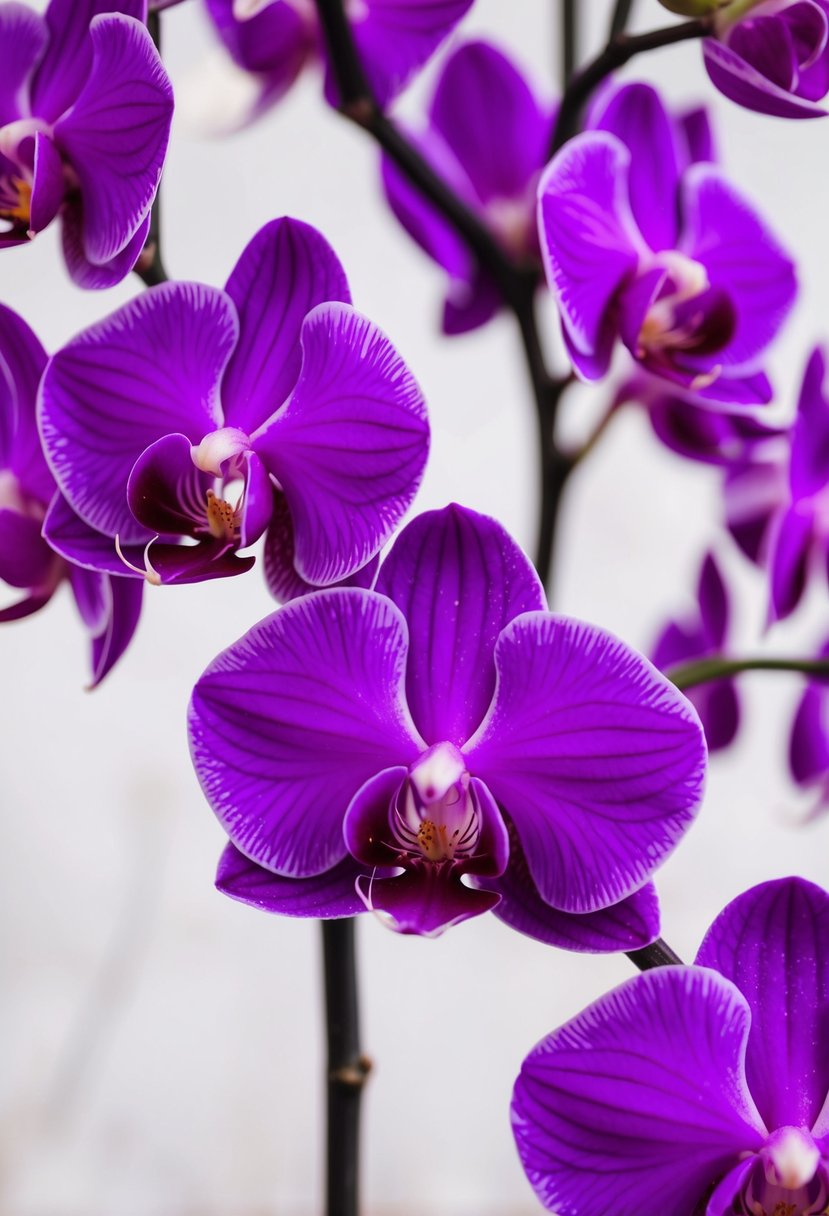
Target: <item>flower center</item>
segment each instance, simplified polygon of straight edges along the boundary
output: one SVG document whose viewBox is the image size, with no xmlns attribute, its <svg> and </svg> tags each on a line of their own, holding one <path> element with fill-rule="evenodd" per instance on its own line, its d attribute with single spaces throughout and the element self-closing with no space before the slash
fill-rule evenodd
<svg viewBox="0 0 829 1216">
<path fill-rule="evenodd" d="M 218 497 L 210 488 L 207 492 L 207 505 L 206 512 L 208 527 L 211 535 L 217 539 L 231 541 L 237 537 L 240 526 L 238 509 L 233 507 L 227 500 Z"/>
<path fill-rule="evenodd" d="M 11 221 L 16 225 L 29 226 L 30 222 L 32 187 L 27 181 L 20 177 L 14 176 L 0 177 L 0 218 Z"/>
<path fill-rule="evenodd" d="M 760 1153 L 756 1166 L 752 1171 L 743 1191 L 733 1210 L 734 1216 L 824 1216 L 829 1210 L 829 1181 L 816 1143 L 808 1131 L 792 1127 L 785 1127 L 773 1133 Z"/>
<path fill-rule="evenodd" d="M 481 830 L 480 815 L 476 800 L 470 790 L 470 780 L 462 755 L 451 743 L 441 743 L 430 749 L 411 768 L 392 812 L 391 825 L 396 842 L 405 852 L 426 861 L 437 863 L 450 862 L 471 856 L 477 846 Z"/>
</svg>

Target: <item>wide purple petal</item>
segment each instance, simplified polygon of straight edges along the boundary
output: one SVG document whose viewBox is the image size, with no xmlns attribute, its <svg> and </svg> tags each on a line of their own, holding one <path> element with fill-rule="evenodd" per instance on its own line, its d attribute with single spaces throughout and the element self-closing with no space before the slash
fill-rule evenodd
<svg viewBox="0 0 829 1216">
<path fill-rule="evenodd" d="M 137 263 L 142 254 L 149 231 L 151 216 L 149 211 L 130 241 L 116 256 L 104 264 L 95 264 L 88 259 L 83 246 L 83 204 L 81 196 L 68 199 L 62 211 L 62 247 L 68 273 L 75 284 L 85 290 L 102 290 L 120 283 Z"/>
<path fill-rule="evenodd" d="M 83 89 L 73 107 L 55 126 L 55 139 L 77 175 L 83 200 L 83 245 L 87 258 L 96 265 L 108 262 L 124 249 L 148 212 L 159 183 L 169 136 L 173 107 L 172 88 L 157 51 L 145 27 L 120 13 L 96 17 L 90 28 L 94 51 L 92 67 Z"/>
<path fill-rule="evenodd" d="M 604 909 L 582 915 L 576 915 L 554 909 L 542 900 L 530 873 L 526 859 L 514 826 L 509 824 L 509 862 L 504 874 L 491 878 L 475 878 L 475 885 L 501 895 L 501 901 L 494 910 L 497 917 L 512 928 L 535 939 L 559 948 L 589 953 L 603 953 L 637 949 L 649 944 L 658 937 L 660 925 L 658 898 L 653 884 L 648 884 L 621 902 Z"/>
<path fill-rule="evenodd" d="M 561 910 L 584 914 L 615 903 L 640 887 L 688 829 L 700 801 L 705 771 L 705 744 L 699 720 L 689 703 L 648 661 L 614 637 L 589 625 L 544 613 L 529 613 L 512 622 L 501 634 L 495 652 L 498 681 L 492 707 L 478 731 L 465 749 L 470 771 L 481 777 L 513 820 L 542 899 Z"/>
<path fill-rule="evenodd" d="M 303 878 L 282 877 L 262 868 L 229 843 L 221 855 L 216 876 L 216 886 L 219 891 L 238 901 L 271 913 L 297 917 L 310 917 L 322 919 L 350 917 L 365 911 L 365 905 L 356 888 L 357 877 L 371 873 L 349 857 L 319 875 Z"/>
<path fill-rule="evenodd" d="M 225 291 L 237 307 L 240 324 L 239 342 L 228 365 L 222 385 L 222 397 L 226 423 L 250 433 L 263 424 L 287 400 L 298 379 L 302 362 L 300 335 L 305 317 L 316 305 L 330 301 L 351 302 L 345 273 L 333 250 L 317 230 L 300 221 L 282 217 L 264 226 L 247 245 L 229 278 Z"/>
<path fill-rule="evenodd" d="M 0 127 L 23 116 L 28 110 L 27 86 L 32 70 L 42 54 L 48 38 L 48 29 L 42 17 L 21 3 L 5 3 L 0 8 Z"/>
<path fill-rule="evenodd" d="M 676 248 L 679 222 L 679 181 L 687 153 L 680 141 L 677 124 L 668 113 L 657 91 L 648 84 L 636 83 L 604 92 L 590 117 L 591 128 L 608 132 L 620 140 L 631 152 L 628 185 L 631 210 L 641 232 L 651 249 L 657 251 Z"/>
<path fill-rule="evenodd" d="M 569 141 L 546 170 L 539 185 L 539 226 L 542 254 L 548 281 L 562 313 L 562 324 L 577 371 L 586 379 L 598 379 L 607 371 L 615 335 L 614 298 L 638 264 L 644 246 L 631 211 L 627 188 L 631 157 L 628 149 L 616 138 L 605 133 L 590 132 Z"/>
<path fill-rule="evenodd" d="M 45 16 L 49 32 L 48 45 L 32 83 L 32 113 L 53 122 L 72 105 L 88 80 L 93 60 L 93 45 L 90 36 L 90 26 L 96 15 L 117 11 L 142 23 L 146 22 L 147 0 L 50 0 Z"/>
<path fill-rule="evenodd" d="M 737 313 L 735 332 L 727 346 L 717 357 L 726 367 L 741 367 L 755 362 L 775 336 L 793 305 L 797 292 L 794 264 L 775 236 L 742 195 L 726 181 L 717 166 L 699 163 L 691 167 L 683 180 L 683 213 L 685 221 L 682 242 L 684 252 L 705 267 L 712 287 L 719 287 L 728 295 Z"/>
<path fill-rule="evenodd" d="M 770 598 L 768 613 L 770 622 L 780 620 L 791 614 L 799 604 L 806 586 L 813 535 L 814 523 L 811 512 L 788 509 L 781 513 L 774 522 L 769 536 Z"/>
<path fill-rule="evenodd" d="M 300 377 L 288 404 L 253 437 L 253 446 L 279 482 L 287 498 L 294 527 L 296 568 L 304 580 L 322 585 L 338 581 L 365 564 L 388 539 L 415 495 L 426 460 L 429 438 L 424 402 L 417 384 L 385 334 L 346 304 L 318 305 L 302 325 L 303 362 Z"/>
<path fill-rule="evenodd" d="M 799 877 L 764 883 L 738 896 L 719 916 L 706 935 L 696 959 L 697 965 L 713 968 L 737 985 L 751 1009 L 751 1026 L 746 1059 L 747 1085 L 769 1130 L 787 1126 L 813 1128 L 829 1091 L 829 1053 L 826 1049 L 826 1029 L 829 1022 L 829 894 Z"/>
<path fill-rule="evenodd" d="M 470 8 L 473 0 L 369 0 L 363 16 L 353 21 L 353 33 L 359 56 L 379 103 L 383 106 L 405 87 L 414 72 L 426 62 Z M 336 92 L 329 70 L 326 91 L 330 99 Z"/>
<path fill-rule="evenodd" d="M 495 688 L 494 646 L 503 628 L 520 613 L 546 608 L 543 588 L 529 560 L 499 523 L 456 504 L 417 516 L 399 535 L 381 567 L 376 590 L 394 600 L 406 619 L 410 636 L 405 690 L 412 717 L 424 739 L 430 744 L 447 741 L 459 746 L 466 742 L 483 719 Z"/>
<path fill-rule="evenodd" d="M 105 576 L 99 576 L 104 579 L 106 614 L 103 626 L 91 639 L 91 656 L 92 678 L 89 688 L 93 689 L 99 685 L 126 651 L 137 629 L 141 610 L 144 583 L 130 578 Z M 88 572 L 70 570 L 70 578 L 77 595 L 77 575 L 91 577 Z"/>
<path fill-rule="evenodd" d="M 51 359 L 42 382 L 40 416 L 44 446 L 61 489 L 79 515 L 92 526 L 127 543 L 145 541 L 150 534 L 134 520 L 127 503 L 126 487 L 133 464 L 146 447 L 169 432 L 184 432 L 194 444 L 222 424 L 218 401 L 218 382 L 238 334 L 234 307 L 224 293 L 202 285 L 174 283 L 151 289 L 71 341 Z"/>
<path fill-rule="evenodd" d="M 823 347 L 817 347 L 812 353 L 807 364 L 799 396 L 796 420 L 792 435 L 790 469 L 790 484 L 794 501 L 809 498 L 825 488 L 829 480 L 829 399 L 826 392 L 826 355 Z"/>
<path fill-rule="evenodd" d="M 54 481 L 43 454 L 37 427 L 35 407 L 39 382 L 47 361 L 47 356 L 39 340 L 23 319 L 9 308 L 0 303 L 0 469 L 8 469 L 15 477 L 23 492 L 43 504 L 48 503 L 54 491 Z"/>
<path fill-rule="evenodd" d="M 424 749 L 412 726 L 403 698 L 406 626 L 397 609 L 385 598 L 357 589 L 333 589 L 296 600 L 260 623 L 212 663 L 195 688 L 189 714 L 192 757 L 205 794 L 234 843 L 249 857 L 288 877 L 308 877 L 331 868 L 345 855 L 342 826 L 349 801 L 368 778 L 393 764 L 410 764 Z"/>
<path fill-rule="evenodd" d="M 777 85 L 765 76 L 728 46 L 714 39 L 706 38 L 703 42 L 703 56 L 706 69 L 711 80 L 718 90 L 731 100 L 744 107 L 763 114 L 796 119 L 821 117 L 826 113 L 825 109 L 811 101 L 798 97 Z"/>
<path fill-rule="evenodd" d="M 689 691 L 689 697 L 697 710 L 704 729 L 709 752 L 713 753 L 729 746 L 733 742 L 739 728 L 740 716 L 738 693 L 734 681 L 721 680 L 711 682 Z"/>
<path fill-rule="evenodd" d="M 514 1090 L 512 1118 L 520 1159 L 541 1201 L 560 1216 L 606 1216 L 610 1212 L 688 1216 L 710 1185 L 731 1168 L 743 1153 L 758 1150 L 766 1137 L 745 1082 L 743 1064 L 751 1014 L 742 996 L 722 977 L 700 968 L 665 967 L 634 978 L 597 1001 L 585 1011 L 542 1041 L 526 1059 Z"/>
<path fill-rule="evenodd" d="M 285 603 L 320 588 L 301 578 L 294 567 L 294 540 L 293 527 L 286 499 L 282 491 L 274 490 L 272 514 L 266 534 L 263 557 L 265 577 L 269 592 L 278 602 Z M 378 566 L 377 556 L 338 584 L 369 589 L 373 586 Z"/>
<path fill-rule="evenodd" d="M 430 121 L 465 171 L 482 203 L 526 196 L 547 158 L 552 118 L 550 107 L 541 105 L 517 68 L 497 47 L 477 40 L 461 46 L 445 63 L 430 108 Z"/>
<path fill-rule="evenodd" d="M 807 786 L 816 781 L 829 778 L 829 691 L 824 684 L 810 682 L 797 706 L 789 742 L 789 766 L 793 779 L 798 785 Z"/>
</svg>

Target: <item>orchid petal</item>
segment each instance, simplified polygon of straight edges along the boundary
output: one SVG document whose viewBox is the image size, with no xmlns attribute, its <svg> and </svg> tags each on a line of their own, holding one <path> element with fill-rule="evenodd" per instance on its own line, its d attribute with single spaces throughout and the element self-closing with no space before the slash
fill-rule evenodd
<svg viewBox="0 0 829 1216">
<path fill-rule="evenodd" d="M 17 589 L 39 589 L 50 581 L 56 561 L 56 555 L 41 538 L 41 521 L 12 509 L 0 508 L 0 579 Z"/>
<path fill-rule="evenodd" d="M 354 916 L 365 911 L 365 905 L 356 889 L 357 877 L 371 874 L 349 857 L 319 875 L 303 878 L 289 878 L 276 875 L 251 861 L 232 844 L 228 844 L 220 857 L 216 878 L 216 888 L 231 898 L 266 912 L 296 917 L 331 919 Z"/>
<path fill-rule="evenodd" d="M 829 400 L 826 389 L 826 354 L 822 347 L 817 347 L 812 353 L 807 364 L 798 402 L 797 416 L 792 436 L 790 470 L 790 483 L 793 500 L 807 499 L 823 490 L 829 483 Z"/>
<path fill-rule="evenodd" d="M 91 640 L 92 681 L 89 687 L 93 689 L 99 686 L 125 652 L 137 630 L 141 609 L 144 583 L 130 578 L 101 576 L 105 579 L 105 593 L 106 615 L 104 625 Z M 70 577 L 77 596 L 77 575 L 89 573 L 85 571 L 70 571 Z"/>
<path fill-rule="evenodd" d="M 282 218 L 265 225 L 246 246 L 224 289 L 237 307 L 240 324 L 239 342 L 229 362 L 221 388 L 226 423 L 250 433 L 267 421 L 288 398 L 299 377 L 302 360 L 300 336 L 305 317 L 316 305 L 334 300 L 350 304 L 350 294 L 344 271 L 332 248 L 315 228 L 294 219 Z"/>
<path fill-rule="evenodd" d="M 629 150 L 617 138 L 603 132 L 590 132 L 570 140 L 546 169 L 539 186 L 539 229 L 542 253 L 547 279 L 561 309 L 563 329 L 577 370 L 586 379 L 599 379 L 607 370 L 616 333 L 613 315 L 614 297 L 637 268 L 643 243 L 630 208 L 627 187 L 631 158 Z"/>
<path fill-rule="evenodd" d="M 58 491 L 47 512 L 43 525 L 43 536 L 52 549 L 68 562 L 87 570 L 130 577 L 138 577 L 134 569 L 144 569 L 144 545 L 121 546 L 121 556 L 117 551 L 113 537 L 100 533 L 82 520 Z M 126 563 L 130 563 L 133 568 L 132 572 Z"/>
<path fill-rule="evenodd" d="M 808 785 L 817 780 L 829 777 L 829 734 L 827 730 L 827 691 L 826 686 L 815 682 L 808 685 L 797 707 L 789 743 L 789 766 L 794 781 L 801 786 Z"/>
<path fill-rule="evenodd" d="M 778 86 L 745 60 L 728 46 L 714 39 L 706 38 L 703 42 L 703 57 L 706 70 L 712 82 L 721 93 L 739 105 L 759 113 L 786 118 L 803 119 L 821 117 L 826 113 L 825 109 Z"/>
<path fill-rule="evenodd" d="M 491 892 L 474 889 L 463 884 L 456 873 L 439 871 L 435 866 L 419 870 L 407 870 L 401 875 L 391 878 L 375 877 L 358 879 L 357 885 L 366 908 L 389 918 L 392 928 L 401 933 L 432 937 L 439 936 L 448 928 L 493 909 L 498 904 L 499 896 Z"/>
<path fill-rule="evenodd" d="M 328 584 L 342 579 L 366 563 L 387 540 L 414 497 L 426 460 L 429 433 L 422 396 L 414 379 L 384 333 L 346 304 L 320 304 L 306 317 L 302 329 L 303 362 L 301 375 L 289 402 L 252 440 L 253 446 L 279 482 L 287 498 L 294 527 L 296 569 L 303 578 L 315 584 Z"/>
<path fill-rule="evenodd" d="M 826 1027 L 829 1022 L 829 894 L 799 877 L 764 883 L 739 896 L 719 916 L 706 935 L 695 961 L 698 965 L 715 969 L 736 985 L 751 1009 L 751 1026 L 746 1059 L 746 1074 L 750 1090 L 768 1129 L 790 1126 L 813 1128 L 829 1091 L 829 1054 L 826 1050 Z"/>
<path fill-rule="evenodd" d="M 48 30 L 43 18 L 21 3 L 5 3 L 0 8 L 0 127 L 12 122 L 24 115 L 28 108 L 27 86 L 32 70 L 42 55 L 48 39 Z"/>
<path fill-rule="evenodd" d="M 94 55 L 89 77 L 72 109 L 56 124 L 54 137 L 78 176 L 83 202 L 82 240 L 86 256 L 93 264 L 105 264 L 122 251 L 135 234 L 149 210 L 158 187 L 166 151 L 173 108 L 172 87 L 147 29 L 120 13 L 96 17 L 90 26 Z"/>
<path fill-rule="evenodd" d="M 420 514 L 399 535 L 381 567 L 376 590 L 393 600 L 406 618 L 410 633 L 406 683 L 407 700 L 419 732 L 429 744 L 446 741 L 462 746 L 481 722 L 495 690 L 494 646 L 503 628 L 520 613 L 546 608 L 543 587 L 528 559 L 499 523 L 455 504 L 441 510 Z"/>
<path fill-rule="evenodd" d="M 237 336 L 235 310 L 225 294 L 202 285 L 174 283 L 151 289 L 71 341 L 51 359 L 42 381 L 40 415 L 43 444 L 60 487 L 76 512 L 93 527 L 114 537 L 118 533 L 124 543 L 147 541 L 148 531 L 135 522 L 127 504 L 127 483 L 132 467 L 145 448 L 169 432 L 183 432 L 195 443 L 222 424 L 217 399 L 218 383 Z"/>
<path fill-rule="evenodd" d="M 135 234 L 122 251 L 109 261 L 100 265 L 92 263 L 86 255 L 83 243 L 83 200 L 79 197 L 67 199 L 62 212 L 62 243 L 64 257 L 69 275 L 74 283 L 85 290 L 101 290 L 116 285 L 135 267 L 142 255 L 149 231 L 151 216 L 147 214 Z"/>
<path fill-rule="evenodd" d="M 23 319 L 10 309 L 0 303 L 0 469 L 9 469 L 24 492 L 45 505 L 54 493 L 54 481 L 43 454 L 37 427 L 35 407 L 39 382 L 47 361 L 47 356 L 39 340 Z"/>
<path fill-rule="evenodd" d="M 641 886 L 689 827 L 701 798 L 705 769 L 705 744 L 699 720 L 689 703 L 648 661 L 611 635 L 587 625 L 545 613 L 528 613 L 512 622 L 500 635 L 494 654 L 499 679 L 489 714 L 464 750 L 470 770 L 483 779 L 514 822 L 541 897 L 555 908 L 576 913 L 591 912 L 615 903 Z"/>
<path fill-rule="evenodd" d="M 814 523 L 810 512 L 788 509 L 778 516 L 769 535 L 770 599 L 768 612 L 770 622 L 780 620 L 790 615 L 800 603 L 806 586 Z"/>
<path fill-rule="evenodd" d="M 408 717 L 402 691 L 406 646 L 405 622 L 388 599 L 357 589 L 333 589 L 296 600 L 260 623 L 212 663 L 195 688 L 190 713 L 191 749 L 196 770 L 207 798 L 234 843 L 253 860 L 288 877 L 311 877 L 335 866 L 345 855 L 342 824 L 350 800 L 368 778 L 392 764 L 410 763 L 425 749 Z"/>
<path fill-rule="evenodd" d="M 50 137 L 42 132 L 37 132 L 34 137 L 35 150 L 29 226 L 31 234 L 38 233 L 47 227 L 58 213 L 63 202 L 66 187 L 63 162 L 55 145 Z"/>
<path fill-rule="evenodd" d="M 266 582 L 271 595 L 281 603 L 286 603 L 293 599 L 319 589 L 316 585 L 304 581 L 294 567 L 294 540 L 293 527 L 286 499 L 283 492 L 273 489 L 273 510 L 266 535 L 263 559 Z M 338 585 L 370 589 L 374 583 L 379 559 L 375 556 L 365 565 L 343 580 Z"/>
<path fill-rule="evenodd" d="M 743 1153 L 759 1150 L 765 1139 L 763 1127 L 745 1082 L 743 1064 L 751 1014 L 741 994 L 719 975 L 699 968 L 664 967 L 629 980 L 542 1041 L 526 1059 L 514 1090 L 512 1118 L 519 1154 L 530 1182 L 544 1205 L 561 1216 L 636 1216 L 645 1212 L 668 1216 L 688 1216 L 709 1186 L 734 1165 Z"/>
</svg>

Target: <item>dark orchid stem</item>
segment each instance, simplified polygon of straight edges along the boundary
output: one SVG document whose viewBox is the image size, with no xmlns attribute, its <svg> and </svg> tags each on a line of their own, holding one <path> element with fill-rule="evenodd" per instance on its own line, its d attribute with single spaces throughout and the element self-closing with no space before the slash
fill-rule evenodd
<svg viewBox="0 0 829 1216">
<path fill-rule="evenodd" d="M 712 657 L 675 667 L 664 674 L 679 690 L 685 690 L 705 683 L 751 671 L 795 672 L 816 677 L 829 678 L 829 659 L 765 658 L 731 659 L 720 657 Z"/>
<path fill-rule="evenodd" d="M 578 60 L 578 7 L 579 0 L 562 0 L 562 60 L 561 75 L 564 89 L 568 85 L 575 72 Z"/>
<path fill-rule="evenodd" d="M 159 186 L 151 211 L 150 226 L 144 248 L 134 268 L 134 272 L 139 276 L 148 288 L 169 281 L 161 256 L 160 220 L 161 206 L 161 191 Z M 161 53 L 161 13 L 152 11 L 147 18 L 147 27 L 156 49 Z"/>
<path fill-rule="evenodd" d="M 667 944 L 663 939 L 659 938 L 648 946 L 634 951 L 626 952 L 626 956 L 643 972 L 659 967 L 673 965 L 682 965 L 682 960 Z"/>
<path fill-rule="evenodd" d="M 327 1086 L 327 1143 L 326 1216 L 359 1216 L 359 1134 L 362 1091 L 371 1065 L 361 1053 L 360 1043 L 354 918 L 322 921 L 328 1059 Z"/>
<path fill-rule="evenodd" d="M 534 397 L 541 441 L 541 480 L 542 502 L 538 557 L 539 572 L 549 574 L 560 495 L 571 462 L 556 449 L 554 431 L 558 402 L 571 377 L 556 379 L 549 375 L 541 346 L 535 310 L 535 294 L 541 271 L 535 262 L 517 262 L 510 257 L 479 217 L 471 211 L 380 108 L 362 67 L 342 0 L 315 0 L 340 100 L 339 109 L 345 116 L 368 132 L 423 196 L 452 224 L 496 285 L 506 306 L 512 311 L 519 326 Z"/>
<path fill-rule="evenodd" d="M 617 0 L 612 16 L 609 34 L 609 40 L 611 41 L 625 32 L 631 16 L 634 0 Z"/>
<path fill-rule="evenodd" d="M 550 150 L 551 157 L 577 132 L 583 107 L 600 83 L 639 54 L 690 40 L 702 38 L 711 31 L 712 18 L 705 17 L 639 35 L 629 35 L 623 32 L 613 36 L 599 56 L 585 66 L 570 82 L 562 100 L 553 134 Z"/>
</svg>

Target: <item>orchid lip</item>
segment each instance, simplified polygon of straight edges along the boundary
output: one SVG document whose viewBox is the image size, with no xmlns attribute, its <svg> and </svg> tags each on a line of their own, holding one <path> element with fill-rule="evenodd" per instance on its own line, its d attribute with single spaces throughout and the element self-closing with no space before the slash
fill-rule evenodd
<svg viewBox="0 0 829 1216">
<path fill-rule="evenodd" d="M 401 851 L 413 860 L 437 863 L 462 861 L 473 855 L 481 833 L 480 811 L 469 788 L 470 777 L 461 754 L 451 743 L 441 743 L 430 749 L 411 768 L 390 812 L 390 827 L 395 840 Z"/>
</svg>

